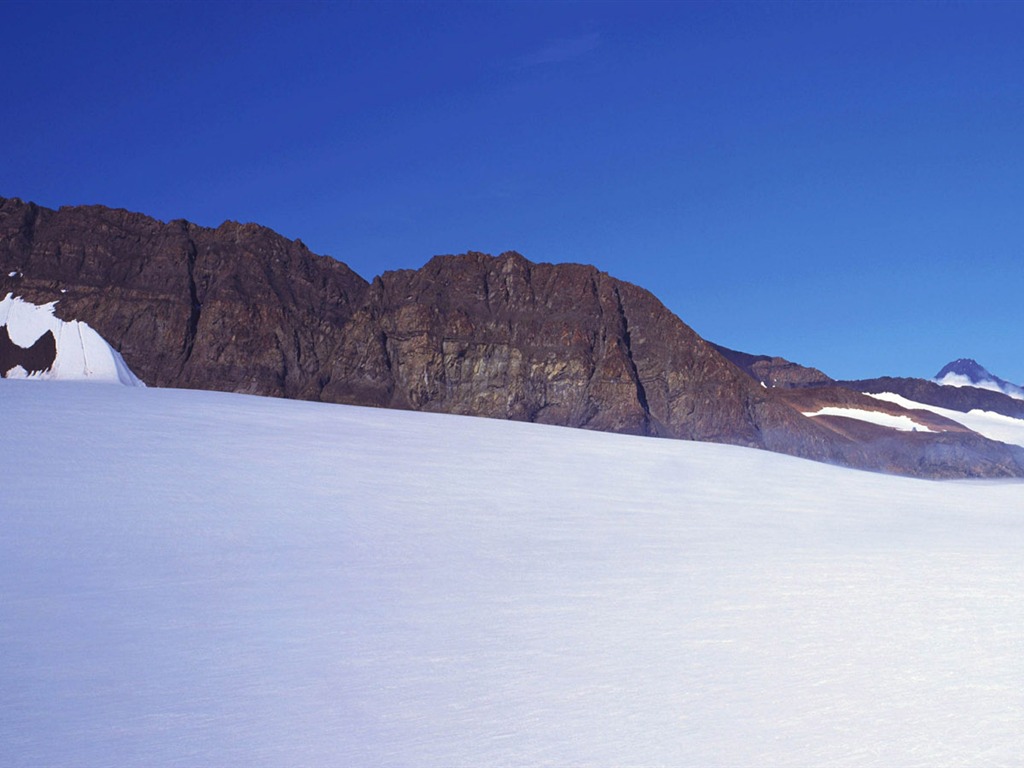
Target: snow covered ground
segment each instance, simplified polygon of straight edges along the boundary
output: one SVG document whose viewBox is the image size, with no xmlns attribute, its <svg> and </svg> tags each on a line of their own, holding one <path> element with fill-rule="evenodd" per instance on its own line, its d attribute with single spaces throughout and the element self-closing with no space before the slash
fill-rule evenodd
<svg viewBox="0 0 1024 768">
<path fill-rule="evenodd" d="M 1018 419 L 1001 414 L 976 409 L 966 413 L 913 401 L 895 393 L 864 393 L 874 398 L 899 405 L 905 408 L 927 410 L 954 421 L 990 439 L 1024 447 L 1024 420 Z"/>
<path fill-rule="evenodd" d="M 0 760 L 3 766 L 503 766 L 855 766 L 1016 765 L 1024 751 L 1024 484 L 1013 482 L 928 482 L 846 470 L 742 448 L 610 435 L 526 424 L 194 392 L 0 380 L 5 465 L 0 518 Z"/>
<path fill-rule="evenodd" d="M 26 349 L 48 332 L 52 332 L 56 346 L 56 356 L 49 370 L 30 373 L 19 366 L 6 373 L 7 378 L 30 378 L 52 380 L 81 380 L 137 386 L 145 386 L 130 370 L 119 353 L 115 350 L 88 324 L 77 321 L 64 322 L 54 315 L 55 303 L 40 305 L 25 301 L 8 293 L 0 302 L 0 326 L 6 326 L 12 343 Z"/>
<path fill-rule="evenodd" d="M 840 416 L 854 419 L 901 431 L 911 431 L 934 432 L 925 425 L 916 422 L 907 415 L 894 415 L 879 411 L 833 406 L 825 406 L 814 412 L 806 412 L 802 414 L 809 417 L 822 416 Z"/>
</svg>

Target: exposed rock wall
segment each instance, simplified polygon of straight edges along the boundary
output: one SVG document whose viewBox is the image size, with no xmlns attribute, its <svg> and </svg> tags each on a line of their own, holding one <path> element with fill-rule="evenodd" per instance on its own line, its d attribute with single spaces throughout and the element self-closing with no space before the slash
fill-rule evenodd
<svg viewBox="0 0 1024 768">
<path fill-rule="evenodd" d="M 533 264 L 514 252 L 495 257 L 472 253 L 434 258 L 423 269 L 388 272 L 373 281 L 364 304 L 347 323 L 322 397 L 329 400 L 487 416 L 635 434 L 717 441 L 784 450 L 801 455 L 820 456 L 830 439 L 822 429 L 795 413 L 751 381 L 645 290 L 612 278 L 592 267 L 572 264 Z M 844 452 L 837 449 L 830 457 L 841 461 Z"/>
<path fill-rule="evenodd" d="M 0 327 L 0 377 L 6 377 L 9 371 L 18 367 L 26 374 L 34 374 L 45 370 L 51 367 L 56 359 L 56 342 L 52 331 L 47 331 L 26 349 L 12 342 L 6 323 Z"/>
<path fill-rule="evenodd" d="M 290 241 L 263 227 L 228 222 L 213 230 L 181 221 L 163 223 L 142 215 L 95 206 L 51 210 L 0 197 L 0 296 L 8 292 L 39 304 L 57 300 L 57 317 L 86 321 L 122 354 L 131 369 L 149 385 L 210 389 L 346 403 L 475 415 L 645 435 L 734 443 L 865 468 L 922 473 L 914 457 L 882 462 L 866 443 L 811 421 L 693 332 L 649 292 L 580 264 L 533 264 L 514 252 L 496 258 L 477 253 L 436 257 L 420 269 L 387 272 L 368 283 L 339 261 L 311 254 L 300 241 Z M 1002 474 L 1024 473 L 1024 461 L 1011 456 L 991 463 Z M 939 473 L 929 464 L 923 472 L 942 475 L 974 474 L 974 466 L 944 465 Z"/>
<path fill-rule="evenodd" d="M 333 352 L 335 332 L 361 303 L 367 283 L 338 260 L 312 255 L 300 242 L 288 240 L 265 228 L 229 222 L 214 230 L 179 221 L 163 223 L 142 215 L 98 206 L 66 207 L 55 211 L 14 200 L 0 200 L 0 296 L 9 292 L 39 304 L 57 300 L 57 315 L 66 320 L 83 319 L 119 350 L 131 368 L 149 385 L 215 389 L 311 399 L 319 394 L 318 378 Z"/>
</svg>

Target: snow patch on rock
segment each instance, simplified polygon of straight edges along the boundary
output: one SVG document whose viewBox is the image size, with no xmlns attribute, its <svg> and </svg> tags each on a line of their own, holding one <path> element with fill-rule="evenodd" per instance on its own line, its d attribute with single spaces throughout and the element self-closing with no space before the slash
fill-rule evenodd
<svg viewBox="0 0 1024 768">
<path fill-rule="evenodd" d="M 8 378 L 23 378 L 53 380 L 83 380 L 114 383 L 130 386 L 146 386 L 131 371 L 119 353 L 115 350 L 90 326 L 80 321 L 64 321 L 53 315 L 56 302 L 40 305 L 25 301 L 8 293 L 0 302 L 0 326 L 6 326 L 11 342 L 22 348 L 29 348 L 48 332 L 52 333 L 56 343 L 56 358 L 47 370 L 30 373 L 18 364 L 2 374 Z"/>
<path fill-rule="evenodd" d="M 815 412 L 804 412 L 803 415 L 811 417 L 820 416 L 840 416 L 859 420 L 900 431 L 912 431 L 931 432 L 935 431 L 926 426 L 918 423 L 906 415 L 895 415 L 882 412 L 862 409 L 827 406 Z"/>
</svg>

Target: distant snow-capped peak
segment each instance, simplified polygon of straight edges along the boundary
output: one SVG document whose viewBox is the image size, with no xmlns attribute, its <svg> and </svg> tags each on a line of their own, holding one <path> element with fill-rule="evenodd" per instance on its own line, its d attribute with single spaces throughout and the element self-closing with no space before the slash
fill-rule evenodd
<svg viewBox="0 0 1024 768">
<path fill-rule="evenodd" d="M 120 354 L 115 350 L 89 325 L 78 321 L 63 321 L 54 315 L 55 302 L 39 306 L 8 293 L 0 302 L 0 377 L 58 380 L 84 380 L 117 383 L 128 386 L 145 386 L 128 367 Z"/>
<path fill-rule="evenodd" d="M 938 384 L 957 387 L 969 386 L 1001 392 L 1017 399 L 1024 399 L 1024 389 L 992 374 L 975 360 L 968 358 L 960 358 L 946 365 L 936 375 L 935 380 Z"/>
</svg>

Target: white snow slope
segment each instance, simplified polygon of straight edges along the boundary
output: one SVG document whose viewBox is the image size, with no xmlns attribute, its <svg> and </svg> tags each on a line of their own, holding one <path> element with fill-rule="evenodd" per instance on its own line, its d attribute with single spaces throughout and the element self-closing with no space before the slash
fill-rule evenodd
<svg viewBox="0 0 1024 768">
<path fill-rule="evenodd" d="M 803 415 L 810 417 L 821 416 L 839 416 L 859 420 L 900 431 L 912 431 L 933 432 L 927 426 L 916 422 L 907 415 L 894 415 L 877 411 L 844 407 L 826 406 L 814 412 L 803 412 Z"/>
<path fill-rule="evenodd" d="M 86 380 L 97 382 L 117 383 L 129 386 L 145 386 L 128 367 L 120 354 L 115 350 L 89 325 L 78 321 L 64 322 L 54 315 L 54 303 L 39 306 L 8 294 L 0 302 L 0 325 L 7 325 L 11 341 L 22 347 L 29 347 L 48 331 L 52 331 L 56 342 L 56 357 L 50 370 L 28 375 L 19 367 L 8 373 L 6 377 L 60 380 Z"/>
<path fill-rule="evenodd" d="M 729 446 L 627 437 L 516 423 L 182 391 L 0 381 L 5 466 L 0 517 L 0 764 L 7 766 L 758 766 L 1017 765 L 1024 751 L 1024 483 L 928 482 L 857 472 Z"/>
<path fill-rule="evenodd" d="M 887 393 L 863 393 L 874 398 L 899 405 L 905 408 L 927 410 L 954 421 L 990 439 L 1024 447 L 1024 420 L 1014 418 L 1002 414 L 975 409 L 967 413 L 913 401 L 897 394 Z"/>
</svg>

